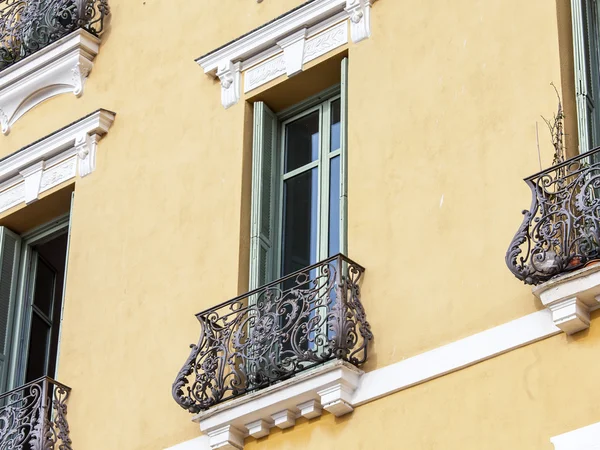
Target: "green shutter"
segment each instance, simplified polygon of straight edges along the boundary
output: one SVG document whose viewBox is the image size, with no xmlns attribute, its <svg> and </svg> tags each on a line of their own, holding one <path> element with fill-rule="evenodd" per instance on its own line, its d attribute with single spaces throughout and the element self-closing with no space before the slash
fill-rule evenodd
<svg viewBox="0 0 600 450">
<path fill-rule="evenodd" d="M 253 141 L 252 200 L 250 246 L 250 275 L 249 288 L 252 290 L 273 280 L 274 276 L 274 243 L 276 238 L 274 234 L 275 212 L 275 193 L 276 183 L 274 179 L 276 159 L 277 137 L 277 118 L 263 102 L 256 102 L 254 106 L 254 132 Z"/>
<path fill-rule="evenodd" d="M 348 250 L 347 227 L 348 201 L 347 203 L 348 195 L 348 58 L 344 58 L 341 63 L 341 103 L 340 101 L 341 123 L 340 130 L 341 136 L 340 140 L 341 152 L 341 173 L 340 204 L 340 253 L 347 254 Z"/>
<path fill-rule="evenodd" d="M 7 383 L 9 368 L 9 350 L 11 345 L 12 329 L 12 319 L 14 314 L 18 271 L 19 269 L 20 242 L 20 237 L 5 227 L 0 227 L 0 392 L 4 392 L 7 388 Z"/>
<path fill-rule="evenodd" d="M 599 136 L 600 128 L 598 122 L 598 112 L 593 99 L 597 96 L 598 72 L 598 38 L 597 9 L 596 0 L 572 0 L 571 4 L 572 10 L 576 99 L 578 122 L 579 153 L 586 152 L 600 143 Z"/>
</svg>

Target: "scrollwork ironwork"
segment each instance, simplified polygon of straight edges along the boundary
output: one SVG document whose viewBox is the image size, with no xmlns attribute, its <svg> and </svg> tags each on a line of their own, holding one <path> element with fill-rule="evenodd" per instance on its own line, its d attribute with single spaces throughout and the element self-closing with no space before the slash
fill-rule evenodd
<svg viewBox="0 0 600 450">
<path fill-rule="evenodd" d="M 97 36 L 103 32 L 106 18 L 110 12 L 107 0 L 0 0 L 0 71 L 6 68 L 76 30 L 82 28 Z"/>
<path fill-rule="evenodd" d="M 43 377 L 4 394 L 0 396 L 0 450 L 18 449 L 45 450 L 72 450 L 72 443 L 69 437 L 69 429 L 66 417 L 67 413 L 67 404 L 70 388 L 59 383 L 47 377 Z"/>
<path fill-rule="evenodd" d="M 532 192 L 532 203 L 530 209 L 523 211 L 524 219 L 510 245 L 506 255 L 507 266 L 516 277 L 528 284 L 536 285 L 564 272 L 574 270 L 600 258 L 600 147 L 591 151 L 570 159 L 525 179 Z"/>
<path fill-rule="evenodd" d="M 173 384 L 172 395 L 179 405 L 193 413 L 207 409 L 216 404 L 251 391 L 265 387 L 332 359 L 341 359 L 358 366 L 367 360 L 367 344 L 373 337 L 360 297 L 359 283 L 365 269 L 342 255 L 333 257 L 198 314 L 201 330 L 198 343 L 191 346 L 191 353 Z"/>
</svg>

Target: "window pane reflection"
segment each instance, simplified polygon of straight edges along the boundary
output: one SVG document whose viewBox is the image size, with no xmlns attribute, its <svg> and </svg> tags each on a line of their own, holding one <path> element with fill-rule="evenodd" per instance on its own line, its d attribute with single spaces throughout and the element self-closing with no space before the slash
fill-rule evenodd
<svg viewBox="0 0 600 450">
<path fill-rule="evenodd" d="M 340 107 L 341 103 L 339 99 L 331 103 L 331 128 L 330 151 L 332 152 L 340 149 L 341 145 L 340 141 L 341 139 L 341 130 Z"/>
<path fill-rule="evenodd" d="M 282 276 L 306 267 L 317 262 L 317 244 L 318 206 L 317 202 L 318 194 L 318 169 L 314 168 L 284 181 L 283 205 Z"/>
<path fill-rule="evenodd" d="M 285 145 L 285 173 L 289 172 L 305 165 L 313 161 L 317 160 L 319 151 L 319 111 L 315 111 L 291 123 L 286 126 Z"/>
</svg>

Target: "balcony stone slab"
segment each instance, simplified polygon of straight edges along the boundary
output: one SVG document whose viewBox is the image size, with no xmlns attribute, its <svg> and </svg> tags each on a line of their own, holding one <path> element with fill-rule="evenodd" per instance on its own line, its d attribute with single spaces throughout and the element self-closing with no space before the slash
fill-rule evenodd
<svg viewBox="0 0 600 450">
<path fill-rule="evenodd" d="M 553 320 L 557 327 L 570 335 L 590 327 L 590 312 L 600 308 L 600 261 L 576 271 L 563 274 L 533 288 L 532 293 L 541 300 L 543 305 L 551 311 Z"/>
<path fill-rule="evenodd" d="M 252 393 L 219 404 L 194 416 L 192 420 L 200 425 L 200 430 L 209 436 L 211 449 L 243 449 L 243 438 L 251 435 L 258 438 L 268 435 L 272 427 L 286 428 L 294 426 L 295 420 L 300 417 L 311 419 L 319 416 L 324 409 L 339 417 L 354 410 L 350 404 L 352 395 L 358 386 L 364 372 L 349 363 L 339 360 L 335 360 L 305 371 L 289 379 Z"/>
</svg>

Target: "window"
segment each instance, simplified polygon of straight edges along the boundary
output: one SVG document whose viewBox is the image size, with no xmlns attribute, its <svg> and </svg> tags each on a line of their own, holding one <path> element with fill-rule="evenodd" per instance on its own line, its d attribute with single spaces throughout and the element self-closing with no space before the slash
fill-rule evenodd
<svg viewBox="0 0 600 450">
<path fill-rule="evenodd" d="M 346 252 L 347 148 L 347 58 L 342 63 L 340 84 L 276 116 L 263 102 L 255 102 L 254 109 L 253 184 L 252 189 L 250 288 L 252 289 L 311 265 L 336 254 Z"/>
<path fill-rule="evenodd" d="M 587 151 L 600 145 L 600 104 L 598 104 L 600 97 L 600 39 L 598 19 L 599 12 L 598 10 L 599 4 L 598 0 L 572 0 L 575 78 L 578 116 L 579 146 L 580 153 Z"/>
<path fill-rule="evenodd" d="M 4 227 L 0 228 L 0 393 L 14 388 L 44 376 L 54 377 L 57 363 L 60 326 L 67 258 L 69 217 L 68 215 L 21 236 Z"/>
</svg>

